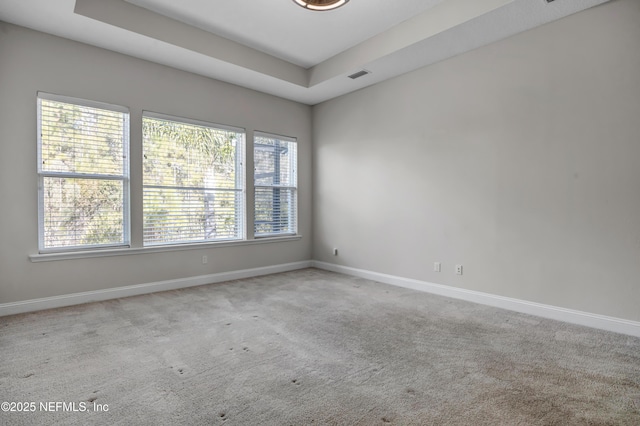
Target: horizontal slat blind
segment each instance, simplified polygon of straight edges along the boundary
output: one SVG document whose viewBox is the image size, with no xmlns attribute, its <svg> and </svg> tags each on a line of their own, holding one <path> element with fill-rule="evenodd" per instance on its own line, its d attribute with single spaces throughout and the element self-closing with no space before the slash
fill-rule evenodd
<svg viewBox="0 0 640 426">
<path fill-rule="evenodd" d="M 255 200 L 254 235 L 258 237 L 287 234 L 295 234 L 297 230 L 297 144 L 294 139 L 287 138 L 256 132 L 254 142 L 254 176 Z"/>
<path fill-rule="evenodd" d="M 241 129 L 217 128 L 212 125 L 196 124 L 192 121 L 184 122 L 171 118 L 162 118 L 156 114 L 150 114 L 143 117 L 143 169 L 144 245 L 153 245 L 242 239 L 244 235 L 244 180 L 243 157 L 244 135 Z"/>
<path fill-rule="evenodd" d="M 129 115 L 120 107 L 114 106 L 114 110 L 94 106 L 95 102 L 38 94 L 38 169 L 40 181 L 39 189 L 39 230 L 40 250 L 63 249 L 79 249 L 128 244 L 128 155 Z"/>
<path fill-rule="evenodd" d="M 114 180 L 55 178 L 44 177 L 44 239 L 48 247 L 70 247 L 88 245 L 116 245 L 123 242 L 123 228 L 122 207 L 124 195 L 123 181 Z"/>
<path fill-rule="evenodd" d="M 124 122 L 122 113 L 43 100 L 41 112 L 42 126 L 42 171 L 94 174 L 117 175 L 123 175 L 123 128 Z"/>
</svg>

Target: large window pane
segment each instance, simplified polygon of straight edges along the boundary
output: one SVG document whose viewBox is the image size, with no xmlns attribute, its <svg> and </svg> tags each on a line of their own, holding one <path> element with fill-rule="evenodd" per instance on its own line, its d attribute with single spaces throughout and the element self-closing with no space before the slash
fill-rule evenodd
<svg viewBox="0 0 640 426">
<path fill-rule="evenodd" d="M 110 180 L 44 177 L 44 210 L 43 214 L 44 228 L 44 248 L 107 245 L 114 245 L 123 243 L 124 227 L 122 211 L 124 200 L 123 181 Z"/>
<path fill-rule="evenodd" d="M 144 225 L 144 245 L 243 239 L 244 235 L 244 188 L 243 157 L 244 134 L 239 130 L 221 128 L 155 116 L 143 117 Z"/>
<path fill-rule="evenodd" d="M 122 113 L 66 103 L 47 100 L 41 100 L 41 147 L 42 159 L 41 170 L 49 172 L 65 172 L 81 174 L 93 174 L 122 175 L 124 166 L 124 149 L 125 121 Z"/>
<path fill-rule="evenodd" d="M 39 193 L 39 230 L 40 250 L 69 249 L 81 249 L 128 244 L 128 177 L 129 115 L 125 108 L 96 102 L 38 93 L 38 153 Z"/>
<path fill-rule="evenodd" d="M 291 234 L 296 232 L 295 220 L 296 204 L 295 190 L 287 188 L 272 188 L 260 187 L 255 189 L 255 231 L 256 235 L 261 235 L 280 234 L 284 233 Z"/>
<path fill-rule="evenodd" d="M 237 239 L 242 227 L 242 215 L 240 214 L 241 194 L 235 191 L 215 190 L 163 188 L 152 188 L 144 188 L 145 217 L 144 240 L 149 243 L 171 243 L 211 240 Z"/>
</svg>

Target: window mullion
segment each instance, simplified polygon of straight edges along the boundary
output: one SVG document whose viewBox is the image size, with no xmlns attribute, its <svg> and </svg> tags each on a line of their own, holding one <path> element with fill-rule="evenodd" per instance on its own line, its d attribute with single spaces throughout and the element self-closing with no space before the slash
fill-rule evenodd
<svg viewBox="0 0 640 426">
<path fill-rule="evenodd" d="M 89 174 L 79 173 L 48 172 L 47 172 L 40 172 L 39 175 L 43 177 L 57 178 L 80 179 L 110 180 L 118 180 L 125 181 L 129 179 L 125 176 L 119 175 Z"/>
</svg>

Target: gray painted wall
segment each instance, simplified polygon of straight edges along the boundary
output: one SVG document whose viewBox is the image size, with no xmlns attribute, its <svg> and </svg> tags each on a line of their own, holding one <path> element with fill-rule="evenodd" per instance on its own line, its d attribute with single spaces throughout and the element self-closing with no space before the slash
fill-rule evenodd
<svg viewBox="0 0 640 426">
<path fill-rule="evenodd" d="M 0 303 L 10 302 L 306 260 L 312 258 L 358 268 L 640 321 L 640 190 L 640 53 L 636 47 L 640 36 L 640 1 L 616 0 L 599 7 L 315 107 L 312 114 L 310 107 L 147 62 L 0 22 Z M 143 109 L 247 128 L 249 149 L 253 129 L 299 137 L 300 241 L 40 263 L 31 263 L 27 255 L 37 253 L 36 94 L 38 90 L 128 106 L 132 112 L 132 163 L 141 163 L 140 118 Z M 133 244 L 141 246 L 141 174 L 132 168 Z M 457 262 L 465 266 L 464 276 L 454 276 L 453 267 Z M 433 261 L 443 262 L 443 272 L 432 273 Z M 199 261 L 204 253 L 210 257 L 207 266 Z M 338 257 L 331 256 L 333 246 L 341 249 Z M 313 254 L 311 243 L 313 214 Z"/>
<path fill-rule="evenodd" d="M 617 0 L 477 50 L 314 107 L 313 158 L 314 177 L 314 259 L 389 274 L 638 321 L 640 317 L 640 75 L 640 1 Z M 464 264 L 463 276 L 454 275 L 454 264 Z M 432 272 L 435 260 L 443 263 L 441 273 Z M 339 257 L 332 256 L 332 247 L 339 248 Z"/>
<path fill-rule="evenodd" d="M 0 303 L 10 302 L 166 280 L 307 260 L 311 258 L 311 107 L 137 59 L 0 22 Z M 299 241 L 112 257 L 33 263 L 27 257 L 37 252 L 36 97 L 37 90 L 127 106 L 131 113 L 131 164 L 141 164 L 141 113 L 146 110 L 247 128 L 247 148 L 250 153 L 252 130 L 259 130 L 297 137 L 299 144 L 299 230 L 303 237 Z M 139 167 L 132 167 L 131 183 L 133 246 L 142 246 L 142 178 Z M 252 195 L 252 165 L 249 160 L 247 185 L 248 193 Z M 205 266 L 201 262 L 201 256 L 207 254 L 210 261 Z"/>
</svg>

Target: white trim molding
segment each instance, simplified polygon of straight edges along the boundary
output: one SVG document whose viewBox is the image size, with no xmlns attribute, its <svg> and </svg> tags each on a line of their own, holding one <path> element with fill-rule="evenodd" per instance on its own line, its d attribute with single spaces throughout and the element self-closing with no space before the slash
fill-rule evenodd
<svg viewBox="0 0 640 426">
<path fill-rule="evenodd" d="M 318 261 L 312 261 L 312 266 L 316 268 L 358 277 L 396 286 L 453 298 L 504 309 L 555 320 L 633 336 L 640 337 L 640 322 L 633 321 L 543 304 L 485 293 L 417 280 L 390 275 L 339 265 Z"/>
<path fill-rule="evenodd" d="M 301 261 L 297 262 L 249 269 L 218 273 L 150 283 L 85 292 L 0 304 L 0 317 L 4 316 L 24 313 L 114 299 L 170 290 L 173 290 L 234 280 L 254 277 L 285 272 L 311 267 L 312 261 Z"/>
<path fill-rule="evenodd" d="M 640 337 L 640 322 L 633 321 L 522 300 L 396 276 L 329 263 L 309 260 L 291 263 L 169 280 L 115 288 L 0 304 L 0 317 L 11 315 L 114 299 L 235 280 L 291 271 L 311 267 L 358 277 L 396 286 L 504 309 L 536 316 L 632 336 Z"/>
<path fill-rule="evenodd" d="M 99 257 L 126 256 L 141 254 L 190 250 L 196 250 L 236 246 L 275 243 L 281 242 L 294 241 L 302 239 L 302 235 L 296 235 L 261 238 L 250 240 L 237 240 L 210 242 L 200 242 L 184 244 L 177 244 L 155 245 L 145 247 L 125 248 L 116 248 L 95 250 L 48 252 L 29 255 L 30 262 L 40 262 L 79 259 Z"/>
</svg>

